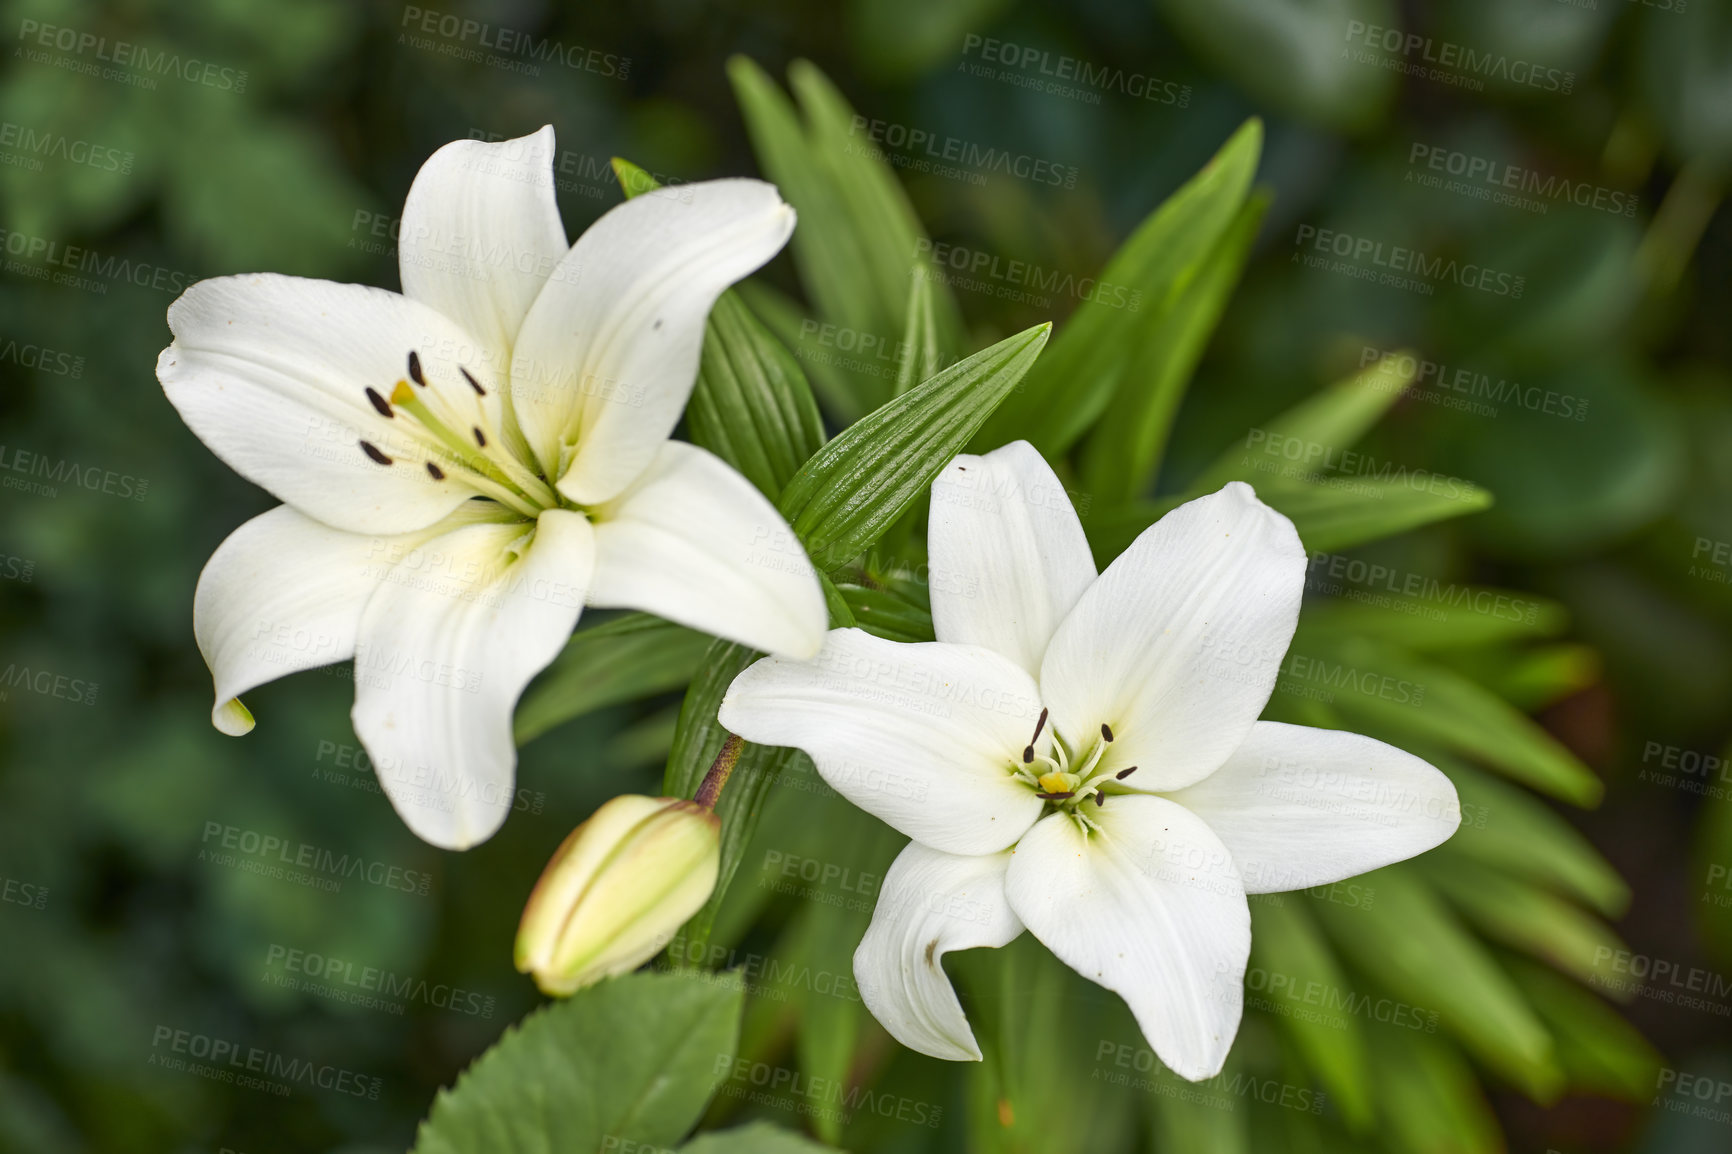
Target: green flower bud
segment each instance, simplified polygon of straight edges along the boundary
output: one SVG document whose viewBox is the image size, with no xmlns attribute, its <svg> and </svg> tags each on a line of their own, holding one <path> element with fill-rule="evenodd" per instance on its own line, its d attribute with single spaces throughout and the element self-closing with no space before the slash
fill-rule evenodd
<svg viewBox="0 0 1732 1154">
<path fill-rule="evenodd" d="M 720 821 L 713 813 L 690 800 L 623 795 L 609 800 L 566 838 L 551 859 L 526 904 L 515 947 L 516 969 L 532 974 L 543 993 L 564 997 L 605 977 L 630 971 L 655 955 L 710 896 L 717 882 L 720 860 Z"/>
</svg>

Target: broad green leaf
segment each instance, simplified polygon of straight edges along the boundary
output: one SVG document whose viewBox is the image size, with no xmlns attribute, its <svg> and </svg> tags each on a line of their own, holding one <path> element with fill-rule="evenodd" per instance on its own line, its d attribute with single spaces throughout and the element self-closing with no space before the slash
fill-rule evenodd
<svg viewBox="0 0 1732 1154">
<path fill-rule="evenodd" d="M 1351 729 L 1364 722 L 1396 737 L 1396 744 L 1409 737 L 1470 756 L 1539 791 L 1587 807 L 1598 803 L 1605 788 L 1593 772 L 1538 724 L 1477 683 L 1444 667 L 1364 639 L 1348 639 L 1333 647 L 1287 659 L 1281 680 L 1295 689 L 1328 693 Z"/>
<path fill-rule="evenodd" d="M 693 441 L 730 463 L 771 500 L 825 439 L 816 401 L 794 357 L 753 314 L 731 288 L 720 296 L 708 317 L 697 382 L 685 412 Z M 612 165 L 628 198 L 660 188 L 657 179 L 630 162 L 614 157 Z"/>
<path fill-rule="evenodd" d="M 1527 647 L 1493 646 L 1444 652 L 1440 658 L 1521 711 L 1536 711 L 1594 684 L 1602 675 L 1603 663 L 1599 654 L 1592 646 L 1562 643 Z"/>
<path fill-rule="evenodd" d="M 1462 858 L 1422 857 L 1414 868 L 1453 904 L 1486 938 L 1531 955 L 1588 983 L 1605 972 L 1595 963 L 1624 950 L 1626 946 L 1608 926 L 1566 899 L 1498 870 Z"/>
<path fill-rule="evenodd" d="M 1197 274 L 1143 338 L 1104 415 L 1086 443 L 1082 463 L 1083 485 L 1102 501 L 1121 501 L 1141 495 L 1154 485 L 1175 414 L 1197 366 L 1240 279 L 1252 245 L 1272 198 L 1268 193 L 1256 193 L 1244 203 Z"/>
<path fill-rule="evenodd" d="M 755 829 L 768 788 L 798 750 L 746 743 L 715 808 L 722 825 L 721 863 L 716 888 L 704 907 L 684 925 L 679 940 L 684 948 L 672 951 L 670 961 L 681 968 L 704 956 L 715 917 Z M 692 797 L 730 734 L 717 721 L 718 706 L 735 677 L 762 654 L 748 647 L 718 639 L 713 642 L 687 692 L 664 775 L 662 794 L 671 797 Z"/>
<path fill-rule="evenodd" d="M 685 414 L 693 441 L 730 463 L 773 502 L 804 462 L 825 442 L 824 431 L 815 399 L 795 358 L 752 314 L 738 296 L 730 291 L 720 296 L 708 319 L 698 379 Z"/>
<path fill-rule="evenodd" d="M 1366 909 L 1316 900 L 1312 907 L 1338 947 L 1354 965 L 1405 1002 L 1437 1013 L 1441 1024 L 1488 1064 L 1538 1100 L 1547 1100 L 1562 1088 L 1551 1039 L 1513 983 L 1481 943 L 1465 930 L 1437 895 L 1403 867 L 1389 867 L 1362 876 L 1361 884 L 1375 888 L 1376 906 Z M 1419 1040 L 1420 1034 L 1413 1031 L 1403 1042 Z"/>
<path fill-rule="evenodd" d="M 614 704 L 672 690 L 690 681 L 710 644 L 707 636 L 644 613 L 634 613 L 576 632 L 553 664 L 536 679 L 517 709 L 514 724 L 515 739 L 520 745 L 575 717 Z"/>
<path fill-rule="evenodd" d="M 755 279 L 738 284 L 734 290 L 775 337 L 791 350 L 796 361 L 804 370 L 823 407 L 841 425 L 851 424 L 872 407 L 852 374 L 841 367 L 844 361 L 834 348 L 825 346 L 826 329 L 823 325 L 807 316 L 799 304 L 772 287 Z"/>
<path fill-rule="evenodd" d="M 856 624 L 854 610 L 840 588 L 824 572 L 819 572 L 817 576 L 826 601 L 830 628 L 846 628 Z"/>
<path fill-rule="evenodd" d="M 738 975 L 707 977 L 671 974 L 639 973 L 610 979 L 536 1011 L 511 1028 L 447 1089 L 440 1092 L 418 1134 L 415 1154 L 497 1154 L 501 1151 L 599 1151 L 607 1138 L 659 1147 L 677 1142 L 691 1129 L 719 1084 L 736 1048 L 743 993 Z"/>
<path fill-rule="evenodd" d="M 1271 1013 L 1293 1040 L 1351 1127 L 1363 1131 L 1374 1114 L 1365 1051 L 1358 1021 L 1333 1007 L 1339 999 L 1349 996 L 1346 980 L 1334 955 L 1303 900 L 1296 895 L 1271 895 L 1251 900 L 1253 931 L 1250 970 L 1262 980 L 1251 982 L 1246 992 L 1247 1007 Z"/>
<path fill-rule="evenodd" d="M 982 452 L 1017 439 L 1028 439 L 1050 458 L 1061 455 L 1105 412 L 1145 333 L 1157 324 L 1198 273 L 1238 213 L 1248 193 L 1261 151 L 1262 123 L 1247 120 L 1198 174 L 1170 196 L 1134 231 L 1099 275 L 1102 282 L 1124 286 L 1137 295 L 1135 309 L 1116 299 L 1110 302 L 1098 296 L 1079 305 L 1024 388 L 981 430 L 975 447 Z"/>
<path fill-rule="evenodd" d="M 679 1154 L 839 1154 L 834 1147 L 819 1144 L 802 1135 L 766 1122 L 754 1122 L 737 1128 L 700 1134 L 679 1148 Z M 644 1151 L 643 1154 L 661 1154 L 654 1151 Z"/>
<path fill-rule="evenodd" d="M 1437 1036 L 1410 1032 L 1370 1031 L 1372 1091 L 1379 1105 L 1381 1146 L 1397 1154 L 1504 1154 L 1505 1145 L 1496 1116 L 1487 1103 L 1474 1071 L 1456 1047 Z"/>
<path fill-rule="evenodd" d="M 1448 756 L 1433 754 L 1430 758 L 1454 780 L 1461 801 L 1462 824 L 1453 837 L 1435 852 L 1441 858 L 1460 856 L 1506 874 L 1562 890 L 1614 919 L 1629 907 L 1630 887 L 1586 838 L 1544 802 L 1520 788 Z"/>
<path fill-rule="evenodd" d="M 1243 480 L 1259 486 L 1286 479 L 1307 479 L 1339 467 L 1350 447 L 1368 432 L 1411 383 L 1421 359 L 1406 351 L 1386 356 L 1352 376 L 1328 386 L 1284 412 L 1247 431 L 1243 445 L 1236 444 L 1207 468 L 1190 486 L 1191 493 L 1212 492 L 1231 480 Z M 1451 496 L 1467 483 L 1416 470 L 1420 491 L 1428 491 L 1444 483 Z"/>
<path fill-rule="evenodd" d="M 1558 1042 L 1559 1058 L 1574 1089 L 1640 1103 L 1651 1100 L 1664 1059 L 1635 1028 L 1597 996 L 1542 965 L 1512 957 L 1505 963 Z"/>
<path fill-rule="evenodd" d="M 917 269 L 911 283 L 893 395 L 900 396 L 911 390 L 918 383 L 935 375 L 942 366 L 936 318 L 934 314 L 932 280 Z"/>
<path fill-rule="evenodd" d="M 870 546 L 929 485 L 1025 374 L 1045 344 L 1051 325 L 1039 324 L 947 368 L 912 391 L 893 400 L 846 429 L 812 456 L 783 492 L 779 506 L 820 568 L 829 570 L 852 559 Z"/>
</svg>

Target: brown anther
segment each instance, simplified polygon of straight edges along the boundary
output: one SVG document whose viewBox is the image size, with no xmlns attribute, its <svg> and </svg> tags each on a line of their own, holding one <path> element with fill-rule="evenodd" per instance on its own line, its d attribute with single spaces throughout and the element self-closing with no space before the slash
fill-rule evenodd
<svg viewBox="0 0 1732 1154">
<path fill-rule="evenodd" d="M 1103 722 L 1100 727 L 1102 737 L 1104 741 L 1111 743 L 1114 739 L 1113 733 L 1109 725 Z"/>
<path fill-rule="evenodd" d="M 1075 795 L 1075 791 L 1068 791 L 1066 792 L 1037 792 L 1035 796 L 1042 799 L 1049 800 L 1060 800 L 1073 798 Z"/>
<path fill-rule="evenodd" d="M 487 444 L 485 435 L 480 427 L 472 427 L 472 432 L 476 442 L 479 447 L 485 448 Z"/>
<path fill-rule="evenodd" d="M 431 460 L 425 463 L 427 472 L 435 480 L 444 480 L 445 474 L 441 468 Z"/>
<path fill-rule="evenodd" d="M 1093 796 L 1098 807 L 1104 807 L 1105 794 L 1097 791 Z"/>
<path fill-rule="evenodd" d="M 1122 780 L 1126 778 L 1138 768 L 1137 766 L 1131 766 L 1115 774 L 1115 779 Z"/>
<path fill-rule="evenodd" d="M 371 443 L 362 439 L 359 443 L 361 448 L 368 457 L 378 464 L 388 466 L 392 464 L 393 460 Z"/>
<path fill-rule="evenodd" d="M 467 369 L 460 366 L 459 371 L 465 380 L 478 396 L 486 396 L 485 390 L 470 373 Z"/>
<path fill-rule="evenodd" d="M 1031 748 L 1034 741 L 1037 741 L 1044 728 L 1049 714 L 1048 708 L 1043 708 L 1037 721 L 1037 725 L 1031 738 Z"/>
<path fill-rule="evenodd" d="M 411 350 L 408 354 L 407 362 L 409 375 L 416 385 L 426 388 L 427 382 L 423 374 L 422 367 L 417 352 Z"/>
<path fill-rule="evenodd" d="M 367 398 L 371 404 L 380 415 L 387 418 L 394 418 L 394 411 L 389 403 L 375 389 L 368 387 L 365 391 Z"/>
</svg>

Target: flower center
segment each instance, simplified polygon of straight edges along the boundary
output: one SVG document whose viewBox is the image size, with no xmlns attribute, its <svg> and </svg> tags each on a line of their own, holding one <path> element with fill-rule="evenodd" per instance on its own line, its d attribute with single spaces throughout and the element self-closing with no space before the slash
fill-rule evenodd
<svg viewBox="0 0 1732 1154">
<path fill-rule="evenodd" d="M 1043 708 L 1031 739 L 1012 771 L 1015 776 L 1033 789 L 1052 811 L 1066 813 L 1077 820 L 1086 828 L 1093 828 L 1094 824 L 1083 804 L 1092 798 L 1096 808 L 1103 807 L 1109 795 L 1108 787 L 1130 775 L 1138 767 L 1132 766 L 1114 773 L 1099 767 L 1100 763 L 1115 737 L 1109 725 L 1101 724 L 1098 738 L 1091 737 L 1086 750 L 1081 743 L 1069 740 L 1055 728 L 1048 753 L 1036 753 L 1036 747 L 1049 717 L 1048 710 Z"/>
<path fill-rule="evenodd" d="M 468 398 L 474 407 L 454 402 L 445 394 L 429 387 L 418 353 L 412 350 L 407 355 L 408 378 L 396 380 L 387 397 L 370 386 L 364 390 L 369 404 L 384 418 L 401 421 L 402 436 L 387 443 L 388 452 L 369 440 L 361 440 L 358 447 L 368 459 L 382 467 L 413 466 L 418 461 L 433 485 L 455 480 L 534 521 L 542 511 L 565 504 L 543 474 L 513 446 L 521 437 L 507 437 L 484 403 L 487 391 L 466 369 L 458 368 L 469 391 L 458 395 Z"/>
</svg>

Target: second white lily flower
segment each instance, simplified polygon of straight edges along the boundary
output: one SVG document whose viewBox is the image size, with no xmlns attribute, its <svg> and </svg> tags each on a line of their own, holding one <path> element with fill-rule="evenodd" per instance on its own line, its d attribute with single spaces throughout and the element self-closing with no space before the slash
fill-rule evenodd
<svg viewBox="0 0 1732 1154">
<path fill-rule="evenodd" d="M 864 1002 L 903 1044 L 939 1058 L 980 1059 L 980 1051 L 940 961 L 949 950 L 1005 945 L 1026 928 L 1075 971 L 1124 997 L 1157 1055 L 1178 1074 L 1196 1081 L 1220 1072 L 1239 1025 L 1251 935 L 1247 895 L 1328 884 L 1420 853 L 1448 839 L 1459 823 L 1459 800 L 1448 778 L 1415 756 L 1358 734 L 1260 721 L 1297 623 L 1307 558 L 1293 525 L 1240 482 L 1174 509 L 1097 576 L 1083 529 L 1058 478 L 1032 447 L 1021 441 L 984 456 L 959 456 L 934 485 L 929 536 L 934 643 L 892 643 L 857 629 L 832 630 L 814 662 L 765 658 L 736 678 L 720 710 L 720 723 L 750 741 L 802 748 L 836 791 L 913 839 L 886 874 L 871 926 L 854 959 Z"/>
<path fill-rule="evenodd" d="M 410 188 L 399 233 L 402 292 L 276 275 L 234 276 L 199 282 L 169 308 L 174 340 L 157 362 L 164 391 L 193 431 L 231 467 L 285 502 L 232 533 L 205 566 L 195 599 L 194 631 L 217 684 L 213 723 L 231 734 L 253 727 L 238 695 L 286 673 L 355 658 L 354 724 L 396 809 L 420 837 L 461 849 L 489 837 L 515 803 L 512 711 L 527 682 L 559 653 L 585 605 L 640 609 L 771 652 L 807 658 L 818 650 L 827 616 L 815 573 L 803 558 L 765 563 L 758 547 L 789 532 L 775 508 L 735 470 L 697 446 L 668 440 L 694 385 L 707 314 L 719 293 L 773 257 L 794 229 L 794 211 L 764 182 L 726 179 L 639 197 L 613 209 L 570 245 L 554 199 L 552 128 L 497 144 L 458 140 L 432 155 Z"/>
</svg>

